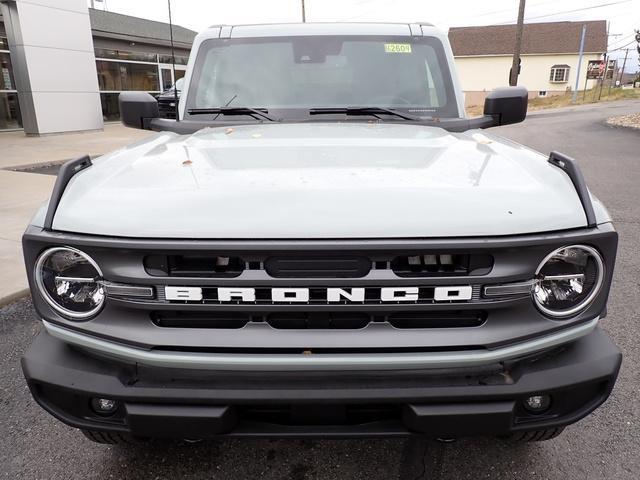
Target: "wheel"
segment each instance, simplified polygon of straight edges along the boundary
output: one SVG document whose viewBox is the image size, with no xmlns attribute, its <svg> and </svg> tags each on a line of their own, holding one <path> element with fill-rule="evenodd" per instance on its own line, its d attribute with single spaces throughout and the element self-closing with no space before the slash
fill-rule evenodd
<svg viewBox="0 0 640 480">
<path fill-rule="evenodd" d="M 144 442 L 144 440 L 125 434 L 117 432 L 110 432 L 87 430 L 82 429 L 81 431 L 85 437 L 94 442 L 99 444 L 122 445 L 130 445 L 142 443 Z"/>
<path fill-rule="evenodd" d="M 557 427 L 550 429 L 538 430 L 518 432 L 505 437 L 506 440 L 510 441 L 521 442 L 525 442 L 544 441 L 552 439 L 558 436 L 563 432 L 565 427 Z"/>
</svg>

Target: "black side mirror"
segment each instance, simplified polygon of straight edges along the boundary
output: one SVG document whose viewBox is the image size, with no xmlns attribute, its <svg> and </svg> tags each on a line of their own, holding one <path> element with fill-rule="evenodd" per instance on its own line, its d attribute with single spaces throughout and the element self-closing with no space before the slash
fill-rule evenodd
<svg viewBox="0 0 640 480">
<path fill-rule="evenodd" d="M 124 125 L 132 128 L 145 129 L 150 129 L 149 125 L 152 119 L 159 117 L 158 104 L 156 98 L 145 92 L 132 91 L 130 92 L 123 92 L 119 94 L 119 105 L 121 120 Z"/>
<path fill-rule="evenodd" d="M 484 115 L 493 117 L 496 121 L 496 125 L 507 125 L 522 122 L 526 117 L 528 102 L 528 90 L 524 87 L 514 86 L 494 89 L 486 96 L 484 106 Z"/>
</svg>

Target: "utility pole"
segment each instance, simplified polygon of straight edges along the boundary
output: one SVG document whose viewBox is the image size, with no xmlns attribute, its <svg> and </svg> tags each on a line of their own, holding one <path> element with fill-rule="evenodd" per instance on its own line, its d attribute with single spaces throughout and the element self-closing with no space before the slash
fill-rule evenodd
<svg viewBox="0 0 640 480">
<path fill-rule="evenodd" d="M 608 70 L 608 65 L 609 57 L 608 52 L 605 52 L 604 57 L 604 66 L 605 66 L 600 85 L 600 88 L 598 96 L 598 101 L 600 101 L 602 93 L 603 86 L 606 79 L 607 74 Z M 606 32 L 607 48 L 608 48 L 609 26 L 609 22 L 607 22 Z"/>
<path fill-rule="evenodd" d="M 301 0 L 302 16 L 302 23 L 306 23 L 305 3 L 305 0 Z"/>
<path fill-rule="evenodd" d="M 622 84 L 626 64 L 627 59 L 629 51 L 628 47 L 625 51 L 625 55 L 621 72 L 620 73 L 619 80 L 620 86 L 621 88 Z"/>
<path fill-rule="evenodd" d="M 525 0 L 520 0 L 518 14 L 516 33 L 516 40 L 511 71 L 510 80 L 509 84 L 516 87 L 518 78 L 520 65 L 520 57 L 522 41 L 525 5 Z"/>
<path fill-rule="evenodd" d="M 586 24 L 583 24 L 582 30 L 579 51 L 579 56 L 577 69 L 576 76 L 576 80 L 574 90 L 572 96 L 572 103 L 576 103 L 579 84 L 580 74 L 581 70 L 581 66 L 583 58 L 584 46 L 586 31 Z M 586 91 L 586 85 L 585 88 Z"/>
</svg>

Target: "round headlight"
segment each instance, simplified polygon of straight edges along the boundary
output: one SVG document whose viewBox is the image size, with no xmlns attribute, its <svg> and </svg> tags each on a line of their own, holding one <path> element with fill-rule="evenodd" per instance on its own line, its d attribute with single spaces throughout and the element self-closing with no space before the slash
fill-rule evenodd
<svg viewBox="0 0 640 480">
<path fill-rule="evenodd" d="M 546 257 L 541 263 L 537 270 L 533 292 L 533 297 L 539 309 L 545 314 L 552 317 L 567 317 L 575 314 L 587 307 L 594 299 L 600 291 L 604 276 L 604 265 L 601 255 L 592 247 L 581 245 L 574 245 L 557 249 Z"/>
<path fill-rule="evenodd" d="M 86 319 L 95 315 L 102 308 L 105 298 L 104 288 L 101 282 L 102 273 L 94 260 L 79 250 L 69 247 L 55 247 L 47 250 L 41 254 L 36 263 L 35 270 L 35 280 L 41 294 L 50 306 L 63 315 L 72 319 Z"/>
</svg>

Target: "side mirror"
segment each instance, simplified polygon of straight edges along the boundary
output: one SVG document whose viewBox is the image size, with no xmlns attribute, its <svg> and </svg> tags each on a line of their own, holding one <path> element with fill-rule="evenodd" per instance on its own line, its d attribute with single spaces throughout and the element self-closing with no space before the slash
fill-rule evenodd
<svg viewBox="0 0 640 480">
<path fill-rule="evenodd" d="M 146 92 L 130 91 L 132 92 L 123 92 L 119 94 L 119 105 L 121 120 L 124 125 L 128 127 L 142 129 L 150 129 L 149 125 L 152 119 L 159 117 L 158 104 L 156 99 Z"/>
<path fill-rule="evenodd" d="M 526 117 L 528 102 L 528 90 L 524 87 L 514 86 L 495 89 L 489 93 L 485 99 L 484 108 L 484 115 L 492 117 L 496 120 L 496 125 L 507 125 L 522 122 Z"/>
</svg>

